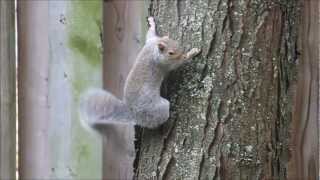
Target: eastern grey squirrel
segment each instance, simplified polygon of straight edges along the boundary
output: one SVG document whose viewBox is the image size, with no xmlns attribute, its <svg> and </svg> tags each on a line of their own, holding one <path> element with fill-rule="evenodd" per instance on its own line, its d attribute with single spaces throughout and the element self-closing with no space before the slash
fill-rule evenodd
<svg viewBox="0 0 320 180">
<path fill-rule="evenodd" d="M 149 29 L 146 36 L 146 43 L 138 55 L 134 65 L 129 74 L 125 83 L 124 94 L 123 100 L 118 99 L 109 92 L 104 90 L 95 90 L 88 93 L 84 98 L 82 105 L 82 110 L 87 119 L 87 122 L 91 127 L 98 128 L 105 125 L 112 124 L 125 124 L 138 125 L 144 127 L 153 128 L 157 127 L 169 119 L 169 101 L 160 96 L 160 87 L 164 78 L 168 73 L 196 55 L 201 51 L 195 47 L 185 54 L 180 50 L 177 42 L 169 38 L 168 36 L 160 37 L 156 35 L 155 23 L 153 17 L 148 17 Z"/>
</svg>

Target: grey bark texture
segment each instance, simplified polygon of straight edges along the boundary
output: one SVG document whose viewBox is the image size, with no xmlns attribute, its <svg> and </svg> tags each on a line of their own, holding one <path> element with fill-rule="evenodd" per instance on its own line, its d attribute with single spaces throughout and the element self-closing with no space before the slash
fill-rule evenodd
<svg viewBox="0 0 320 180">
<path fill-rule="evenodd" d="M 169 122 L 155 130 L 142 129 L 137 142 L 138 151 L 135 164 L 135 178 L 140 179 L 272 179 L 286 179 L 288 171 L 288 162 L 290 158 L 290 127 L 292 116 L 292 107 L 296 84 L 296 78 L 298 62 L 297 39 L 298 16 L 299 4 L 295 1 L 233 0 L 182 0 L 158 1 L 153 0 L 150 4 L 150 14 L 155 17 L 158 32 L 162 35 L 169 34 L 170 37 L 178 40 L 186 50 L 192 47 L 202 48 L 202 54 L 189 63 L 170 74 L 165 85 L 165 94 L 171 102 Z"/>
<path fill-rule="evenodd" d="M 0 179 L 15 179 L 15 155 L 15 145 L 16 141 L 15 128 L 16 113 L 15 102 L 16 91 L 15 72 L 16 72 L 15 67 L 15 20 L 14 16 L 15 12 L 14 3 L 13 1 L 0 1 Z"/>
</svg>

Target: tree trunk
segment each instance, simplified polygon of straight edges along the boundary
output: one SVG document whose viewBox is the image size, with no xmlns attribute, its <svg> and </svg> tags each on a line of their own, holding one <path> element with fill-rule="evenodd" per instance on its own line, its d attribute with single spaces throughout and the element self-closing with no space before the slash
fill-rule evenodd
<svg viewBox="0 0 320 180">
<path fill-rule="evenodd" d="M 143 30 L 146 29 L 143 25 L 145 25 L 144 16 L 145 10 L 143 1 L 125 1 L 109 0 L 104 2 L 104 65 L 103 73 L 104 83 L 104 87 L 110 92 L 120 99 L 122 99 L 125 80 L 132 66 L 139 51 L 143 45 L 144 39 L 144 34 Z M 133 164 L 135 152 L 134 151 L 134 126 L 130 125 L 110 125 L 103 131 L 103 179 L 107 179 L 111 180 L 116 179 L 132 179 L 133 175 Z"/>
<path fill-rule="evenodd" d="M 320 1 L 316 0 L 309 0 L 304 2 L 301 12 L 301 21 L 299 27 L 299 31 L 298 50 L 301 54 L 300 58 L 298 81 L 296 92 L 292 122 L 293 131 L 292 136 L 292 157 L 289 163 L 290 172 L 288 174 L 289 178 L 312 179 L 319 179 L 319 119 L 319 85 L 319 52 L 320 36 L 319 32 L 320 28 Z"/>
<path fill-rule="evenodd" d="M 139 147 L 135 166 L 137 179 L 267 179 L 287 179 L 288 163 L 290 157 L 289 138 L 293 100 L 296 83 L 296 71 L 298 54 L 296 49 L 298 20 L 298 3 L 294 1 L 257 1 L 243 0 L 239 1 L 231 0 L 173 0 L 169 1 L 150 1 L 150 14 L 155 16 L 158 32 L 163 35 L 168 34 L 173 38 L 178 40 L 184 48 L 198 47 L 202 49 L 201 55 L 177 70 L 171 73 L 167 80 L 166 95 L 171 102 L 169 122 L 157 129 L 153 130 L 143 129 L 139 137 Z"/>
</svg>

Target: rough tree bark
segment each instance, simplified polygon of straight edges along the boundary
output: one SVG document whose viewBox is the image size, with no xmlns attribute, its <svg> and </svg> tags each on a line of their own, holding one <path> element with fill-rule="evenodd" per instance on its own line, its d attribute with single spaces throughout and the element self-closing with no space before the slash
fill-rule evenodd
<svg viewBox="0 0 320 180">
<path fill-rule="evenodd" d="M 167 82 L 166 95 L 171 103 L 170 121 L 156 130 L 143 129 L 139 137 L 138 152 L 135 165 L 136 171 L 134 176 L 138 179 L 271 179 L 286 179 L 290 154 L 289 142 L 293 95 L 296 83 L 296 71 L 298 54 L 296 48 L 299 4 L 295 1 L 233 0 L 181 0 L 161 1 L 150 2 L 150 14 L 154 14 L 160 34 L 168 34 L 173 38 L 178 39 L 184 48 L 198 47 L 202 49 L 202 55 L 169 75 Z"/>
</svg>

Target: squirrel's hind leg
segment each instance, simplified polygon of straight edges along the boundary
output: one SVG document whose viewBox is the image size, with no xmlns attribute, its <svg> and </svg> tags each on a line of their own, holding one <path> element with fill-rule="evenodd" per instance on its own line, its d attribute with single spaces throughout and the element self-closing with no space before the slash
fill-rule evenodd
<svg viewBox="0 0 320 180">
<path fill-rule="evenodd" d="M 142 110 L 136 113 L 136 120 L 137 120 L 136 124 L 139 125 L 143 127 L 151 128 L 155 128 L 161 125 L 168 120 L 169 116 L 169 111 L 170 105 L 169 101 L 163 98 L 160 98 L 158 102 L 157 100 L 157 103 L 147 106 Z"/>
</svg>

